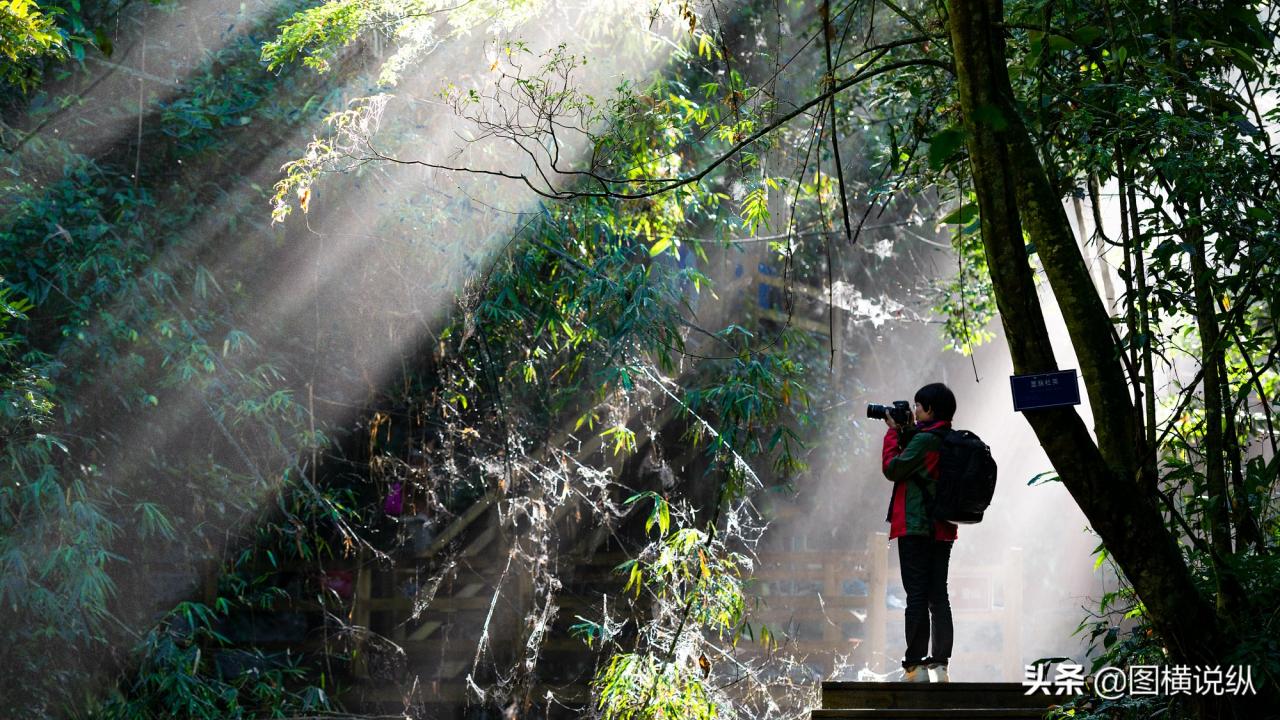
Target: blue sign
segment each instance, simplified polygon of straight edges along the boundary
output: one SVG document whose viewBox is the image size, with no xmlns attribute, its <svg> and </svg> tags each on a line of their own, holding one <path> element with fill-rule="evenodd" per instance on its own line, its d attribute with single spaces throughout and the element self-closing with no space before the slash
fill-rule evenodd
<svg viewBox="0 0 1280 720">
<path fill-rule="evenodd" d="M 1010 378 L 1014 409 L 1017 412 L 1029 410 L 1063 406 L 1077 405 L 1081 402 L 1076 369 L 1029 375 L 1015 375 Z"/>
</svg>

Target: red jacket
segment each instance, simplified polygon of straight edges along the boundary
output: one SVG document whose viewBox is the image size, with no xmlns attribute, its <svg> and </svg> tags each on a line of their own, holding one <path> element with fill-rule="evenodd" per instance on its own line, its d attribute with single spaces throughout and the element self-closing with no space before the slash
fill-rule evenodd
<svg viewBox="0 0 1280 720">
<path fill-rule="evenodd" d="M 882 455 L 884 476 L 895 484 L 886 520 L 890 523 L 890 539 L 906 535 L 931 535 L 936 540 L 956 540 L 958 527 L 950 522 L 930 520 L 922 484 L 926 486 L 931 497 L 936 495 L 936 483 L 940 473 L 939 461 L 942 441 L 939 435 L 928 431 L 950 428 L 950 421 L 935 421 L 927 423 L 917 423 L 916 428 L 904 429 L 900 443 L 899 432 L 892 428 L 887 431 L 884 440 Z"/>
</svg>

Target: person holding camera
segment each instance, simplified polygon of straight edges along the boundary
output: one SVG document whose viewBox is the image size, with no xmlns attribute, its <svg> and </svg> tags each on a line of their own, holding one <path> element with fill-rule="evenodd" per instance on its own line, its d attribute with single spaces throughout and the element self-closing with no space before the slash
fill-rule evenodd
<svg viewBox="0 0 1280 720">
<path fill-rule="evenodd" d="M 929 682 L 931 670 L 937 682 L 948 682 L 948 663 L 953 643 L 953 624 L 947 589 L 948 566 L 952 547 L 957 535 L 956 524 L 932 518 L 933 500 L 937 494 L 943 438 L 950 429 L 956 406 L 955 396 L 944 383 L 931 383 L 919 389 L 914 396 L 914 409 L 904 401 L 896 401 L 892 407 L 870 406 L 867 414 L 883 417 L 888 427 L 883 444 L 883 473 L 894 485 L 886 520 L 890 525 L 890 540 L 897 540 L 903 587 L 906 593 L 905 626 L 906 651 L 902 663 L 905 682 Z M 926 657 L 932 632 L 932 654 Z"/>
</svg>

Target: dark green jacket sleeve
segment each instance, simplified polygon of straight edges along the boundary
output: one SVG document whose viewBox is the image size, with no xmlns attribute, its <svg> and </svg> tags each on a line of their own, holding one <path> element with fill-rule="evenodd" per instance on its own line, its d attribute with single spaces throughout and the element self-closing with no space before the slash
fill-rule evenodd
<svg viewBox="0 0 1280 720">
<path fill-rule="evenodd" d="M 883 471 L 886 478 L 892 481 L 908 479 L 922 471 L 926 466 L 926 455 L 931 446 L 929 433 L 920 432 L 915 428 L 899 430 L 899 444 L 903 446 L 902 450 L 884 462 Z"/>
</svg>

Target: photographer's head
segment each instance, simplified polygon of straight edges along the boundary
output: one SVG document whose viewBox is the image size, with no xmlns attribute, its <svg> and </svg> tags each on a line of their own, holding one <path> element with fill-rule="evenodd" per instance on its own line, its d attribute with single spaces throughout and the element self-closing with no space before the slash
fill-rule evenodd
<svg viewBox="0 0 1280 720">
<path fill-rule="evenodd" d="M 944 383 L 932 383 L 922 387 L 915 393 L 914 400 L 916 405 L 914 414 L 917 421 L 952 421 L 956 408 L 956 399 L 952 391 Z"/>
</svg>

